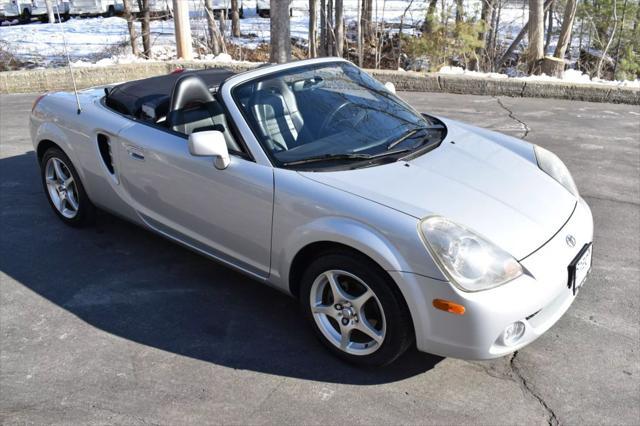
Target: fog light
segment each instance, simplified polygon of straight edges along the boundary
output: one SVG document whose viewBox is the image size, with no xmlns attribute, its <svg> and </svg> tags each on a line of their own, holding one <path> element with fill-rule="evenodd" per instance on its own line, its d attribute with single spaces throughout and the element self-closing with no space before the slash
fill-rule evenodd
<svg viewBox="0 0 640 426">
<path fill-rule="evenodd" d="M 503 333 L 503 341 L 506 346 L 511 346 L 517 343 L 520 338 L 524 335 L 525 329 L 525 325 L 522 321 L 517 321 L 506 328 Z"/>
</svg>

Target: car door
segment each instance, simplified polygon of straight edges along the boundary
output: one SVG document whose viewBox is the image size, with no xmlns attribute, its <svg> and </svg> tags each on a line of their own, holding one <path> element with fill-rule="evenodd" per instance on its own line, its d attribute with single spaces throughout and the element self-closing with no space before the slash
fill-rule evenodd
<svg viewBox="0 0 640 426">
<path fill-rule="evenodd" d="M 118 145 L 123 189 L 143 221 L 156 230 L 197 250 L 263 278 L 269 275 L 274 182 L 272 167 L 255 163 L 247 157 L 231 154 L 231 164 L 224 170 L 215 169 L 212 157 L 197 157 L 190 155 L 186 138 L 155 127 L 139 123 L 120 132 Z"/>
</svg>

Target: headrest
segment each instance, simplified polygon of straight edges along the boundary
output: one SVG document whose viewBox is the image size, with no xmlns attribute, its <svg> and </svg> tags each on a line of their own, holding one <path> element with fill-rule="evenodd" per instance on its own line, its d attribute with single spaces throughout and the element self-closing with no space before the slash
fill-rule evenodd
<svg viewBox="0 0 640 426">
<path fill-rule="evenodd" d="M 204 81 L 196 75 L 190 74 L 192 75 L 186 75 L 177 80 L 174 87 L 171 99 L 171 111 L 179 110 L 192 103 L 207 103 L 215 101 L 212 95 Z"/>
</svg>

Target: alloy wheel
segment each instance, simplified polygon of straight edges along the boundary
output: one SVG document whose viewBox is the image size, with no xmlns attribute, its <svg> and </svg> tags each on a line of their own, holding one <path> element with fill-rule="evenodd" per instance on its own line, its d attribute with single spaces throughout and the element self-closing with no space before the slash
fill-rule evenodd
<svg viewBox="0 0 640 426">
<path fill-rule="evenodd" d="M 370 354 L 378 350 L 384 341 L 386 330 L 386 322 L 383 308 L 376 295 L 366 283 L 356 276 L 348 272 L 340 270 L 329 270 L 319 275 L 314 281 L 311 288 L 310 297 L 311 311 L 315 322 L 322 333 L 334 346 L 347 353 L 361 356 Z"/>
<path fill-rule="evenodd" d="M 79 206 L 78 197 L 78 191 L 72 174 L 69 168 L 60 158 L 52 157 L 47 162 L 45 168 L 45 180 L 49 196 L 54 206 L 61 215 L 68 219 L 73 219 L 78 213 Z"/>
</svg>

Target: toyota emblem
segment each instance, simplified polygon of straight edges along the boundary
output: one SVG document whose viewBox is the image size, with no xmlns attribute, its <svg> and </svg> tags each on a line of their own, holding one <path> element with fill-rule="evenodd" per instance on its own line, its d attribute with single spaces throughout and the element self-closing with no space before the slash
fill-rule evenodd
<svg viewBox="0 0 640 426">
<path fill-rule="evenodd" d="M 570 234 L 566 236 L 566 242 L 568 246 L 572 248 L 575 247 L 576 243 L 576 240 L 574 236 Z"/>
</svg>

